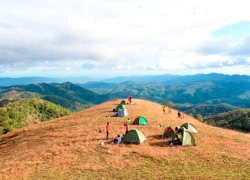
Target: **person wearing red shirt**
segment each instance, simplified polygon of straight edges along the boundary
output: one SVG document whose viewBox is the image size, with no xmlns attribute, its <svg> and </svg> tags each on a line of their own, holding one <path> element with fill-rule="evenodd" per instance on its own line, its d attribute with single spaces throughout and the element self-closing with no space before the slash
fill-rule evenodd
<svg viewBox="0 0 250 180">
<path fill-rule="evenodd" d="M 125 134 L 127 134 L 129 130 L 129 126 L 127 122 L 123 125 L 125 126 L 125 130 L 126 130 Z"/>
</svg>

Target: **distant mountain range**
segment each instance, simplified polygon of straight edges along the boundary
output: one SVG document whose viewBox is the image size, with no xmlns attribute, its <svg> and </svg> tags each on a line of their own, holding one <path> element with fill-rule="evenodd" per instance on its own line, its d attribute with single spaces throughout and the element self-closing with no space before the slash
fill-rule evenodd
<svg viewBox="0 0 250 180">
<path fill-rule="evenodd" d="M 250 107 L 250 76 L 232 75 L 233 76 L 228 75 L 218 74 L 212 73 L 214 74 L 199 74 L 191 76 L 164 75 L 160 76 L 143 76 L 130 79 L 127 77 L 123 77 L 122 80 L 129 79 L 129 81 L 123 81 L 119 83 L 114 83 L 91 81 L 84 83 L 79 83 L 75 84 L 71 82 L 59 83 L 32 83 L 28 85 L 18 85 L 0 88 L 0 97 L 4 92 L 9 92 L 14 90 L 20 92 L 34 92 L 42 95 L 44 99 L 59 103 L 59 101 L 63 108 L 67 103 L 72 105 L 76 103 L 92 105 L 100 103 L 113 98 L 126 98 L 127 96 L 131 96 L 135 98 L 145 98 L 155 102 L 162 103 L 169 101 L 172 101 L 176 104 L 183 104 L 188 103 L 192 105 L 207 104 L 211 105 L 225 103 L 235 106 L 244 108 L 246 107 Z M 21 78 L 20 81 L 28 83 L 28 78 L 26 79 Z M 82 108 L 71 107 L 70 109 L 74 111 Z M 40 80 L 52 81 L 53 79 L 41 79 Z M 154 77 L 159 82 L 152 82 Z M 117 77 L 112 80 L 117 82 Z M 34 81 L 36 80 L 31 78 L 30 81 Z M 144 80 L 146 82 L 139 82 Z"/>
<path fill-rule="evenodd" d="M 126 98 L 131 95 L 134 98 L 144 98 L 155 102 L 162 103 L 170 101 L 174 102 L 176 104 L 191 104 L 191 106 L 205 104 L 214 105 L 224 103 L 243 108 L 250 108 L 250 76 L 233 75 L 233 76 L 218 74 L 207 74 L 209 75 L 199 74 L 201 75 L 185 76 L 179 76 L 165 75 L 173 78 L 173 80 L 161 78 L 158 79 L 167 83 L 153 82 L 137 82 L 140 80 L 132 81 L 130 78 L 130 81 L 124 81 L 120 83 L 113 83 L 93 81 L 75 84 L 71 82 L 59 83 L 34 83 L 27 85 L 18 85 L 0 88 L 0 98 L 6 93 L 14 90 L 17 92 L 31 92 L 41 94 L 43 99 L 56 103 L 73 111 L 82 109 L 82 106 L 98 104 L 110 99 L 119 98 Z M 149 80 L 146 76 L 141 76 Z M 171 80 L 175 83 L 170 83 Z"/>
<path fill-rule="evenodd" d="M 94 80 L 88 77 L 81 77 L 75 78 L 77 77 L 59 78 L 55 78 L 37 77 L 25 77 L 15 78 L 3 77 L 5 78 L 0 78 L 0 86 L 5 86 L 22 85 L 27 85 L 35 83 L 61 83 L 69 81 L 73 83 L 84 83 L 92 80 Z"/>
<path fill-rule="evenodd" d="M 93 91 L 97 93 L 102 93 L 109 94 L 110 97 L 114 97 L 123 98 L 129 96 L 137 98 L 143 98 L 160 103 L 163 103 L 168 101 L 172 101 L 177 104 L 184 104 L 188 103 L 193 105 L 204 104 L 211 104 L 209 105 L 225 103 L 244 108 L 250 107 L 250 83 L 248 79 L 243 79 L 236 81 L 232 80 L 208 81 L 202 81 L 194 82 L 166 84 L 164 83 L 150 83 L 134 82 L 130 81 L 117 84 L 109 84 L 101 82 L 90 82 L 83 84 L 78 85 L 82 87 Z"/>
<path fill-rule="evenodd" d="M 182 111 L 195 117 L 199 114 L 203 116 L 203 117 L 215 115 L 219 113 L 228 112 L 242 108 L 250 108 L 250 76 L 211 74 L 206 75 L 200 74 L 201 75 L 185 76 L 175 76 L 171 75 L 131 77 L 120 77 L 108 80 L 114 82 L 96 81 L 89 81 L 85 83 L 74 83 L 70 82 L 58 83 L 33 83 L 26 85 L 22 85 L 4 86 L 0 87 L 0 108 L 6 107 L 10 103 L 14 103 L 23 99 L 36 98 L 48 101 L 74 112 L 82 110 L 88 107 L 96 105 L 112 99 L 125 99 L 129 96 L 139 99 L 141 98 L 156 102 L 161 104 L 165 104 L 170 101 L 174 103 L 174 108 Z M 44 81 L 56 81 L 56 79 L 36 78 L 20 78 L 20 82 L 19 84 L 31 82 L 35 82 L 39 80 Z M 154 78 L 157 78 L 156 82 L 152 82 Z"/>
<path fill-rule="evenodd" d="M 144 82 L 151 82 L 168 84 L 171 83 L 171 84 L 176 83 L 189 83 L 194 82 L 213 81 L 246 81 L 250 82 L 250 76 L 244 75 L 228 75 L 215 73 L 211 73 L 209 74 L 205 74 L 185 75 L 173 75 L 169 74 L 161 75 L 154 75 L 134 76 L 122 76 L 100 80 L 100 81 L 104 82 L 115 83 L 120 83 L 125 81 Z"/>
<path fill-rule="evenodd" d="M 112 78 L 99 79 L 99 80 L 84 76 L 83 77 L 79 77 L 57 78 L 35 77 L 7 78 L 9 77 L 0 78 L 0 86 L 24 85 L 26 85 L 34 83 L 61 83 L 69 81 L 69 82 L 76 83 L 81 83 L 79 84 L 90 82 L 92 81 L 106 83 L 114 83 L 116 84 L 128 81 L 148 83 L 153 83 L 151 82 L 158 83 L 170 84 L 189 83 L 195 82 L 214 81 L 212 82 L 217 81 L 215 82 L 221 81 L 225 81 L 250 82 L 250 76 L 244 75 L 228 75 L 215 73 L 212 73 L 208 74 L 185 75 L 182 76 L 180 75 L 173 75 L 169 74 L 161 75 L 153 75 L 131 76 L 120 76 Z"/>
</svg>

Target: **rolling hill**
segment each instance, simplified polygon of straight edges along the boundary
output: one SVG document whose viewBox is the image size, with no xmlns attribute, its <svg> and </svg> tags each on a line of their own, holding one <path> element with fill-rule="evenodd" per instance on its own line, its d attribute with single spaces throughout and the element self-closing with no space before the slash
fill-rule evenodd
<svg viewBox="0 0 250 180">
<path fill-rule="evenodd" d="M 60 106 L 52 103 L 48 101 L 37 98 L 25 98 L 23 99 L 17 100 L 13 102 L 5 104 L 4 107 L 0 107 L 0 135 L 4 134 L 19 128 L 44 121 L 45 121 L 73 113 L 67 109 Z"/>
<path fill-rule="evenodd" d="M 230 112 L 221 113 L 214 115 L 205 117 L 204 120 L 205 121 L 211 124 L 218 126 L 233 129 L 237 129 L 246 132 L 250 133 L 250 109 L 236 109 L 238 110 L 228 111 Z"/>
<path fill-rule="evenodd" d="M 135 105 L 126 105 L 130 116 L 124 117 L 109 117 L 113 108 L 120 103 L 121 99 L 108 101 L 70 115 L 22 128 L 4 135 L 0 136 L 0 179 L 101 179 L 202 179 L 248 179 L 250 172 L 250 134 L 243 133 L 211 126 L 202 123 L 193 118 L 186 115 L 182 118 L 177 118 L 177 111 L 173 109 L 171 113 L 162 114 L 162 105 L 147 100 L 139 99 L 134 99 Z M 105 124 L 110 121 L 111 130 L 110 137 L 114 139 L 117 135 L 125 132 L 124 122 L 129 118 L 134 119 L 141 114 L 148 119 L 149 125 L 141 126 L 137 126 L 131 125 L 130 128 L 136 128 L 142 131 L 147 138 L 146 142 L 140 145 L 126 144 L 112 145 L 110 140 L 105 140 Z M 165 127 L 170 125 L 174 127 L 179 126 L 187 121 L 195 125 L 199 133 L 194 135 L 197 146 L 190 146 L 186 147 L 176 146 L 170 147 L 166 140 L 161 139 L 160 137 Z M 101 142 L 105 143 L 102 147 Z"/>
<path fill-rule="evenodd" d="M 125 96 L 131 96 L 137 98 L 144 98 L 155 102 L 162 103 L 169 101 L 180 104 L 188 103 L 193 105 L 204 104 L 219 104 L 224 103 L 243 108 L 250 108 L 250 84 L 248 79 L 241 78 L 243 79 L 237 81 L 232 79 L 218 80 L 209 80 L 180 83 L 176 82 L 172 83 L 141 82 L 127 81 L 117 84 L 110 84 L 98 82 L 95 82 L 83 84 L 79 84 L 79 86 L 86 88 L 92 91 L 97 92 L 101 94 L 102 91 L 107 94 L 111 97 L 116 97 L 121 98 Z"/>
<path fill-rule="evenodd" d="M 10 102 L 24 98 L 38 98 L 49 101 L 75 112 L 106 101 L 116 98 L 121 98 L 131 96 L 134 98 L 141 98 L 150 100 L 159 103 L 164 103 L 170 101 L 174 102 L 175 108 L 188 114 L 192 114 L 195 118 L 199 113 L 204 117 L 240 108 L 250 108 L 250 101 L 249 91 L 250 85 L 245 77 L 241 80 L 237 81 L 226 81 L 228 80 L 209 82 L 208 81 L 202 82 L 195 82 L 191 83 L 166 85 L 159 83 L 150 83 L 127 81 L 118 84 L 98 82 L 92 82 L 77 85 L 70 82 L 62 83 L 61 84 L 55 83 L 48 84 L 46 83 L 23 85 L 4 87 L 0 87 L 0 107 L 2 107 Z"/>
<path fill-rule="evenodd" d="M 201 114 L 204 117 L 212 115 L 215 115 L 221 113 L 227 112 L 238 109 L 241 107 L 232 106 L 228 104 L 223 104 L 223 103 L 221 104 L 201 104 L 197 105 L 181 104 L 176 104 L 175 103 L 174 108 L 184 112 L 187 114 L 191 114 L 195 117 L 197 117 L 197 114 Z"/>
<path fill-rule="evenodd" d="M 110 98 L 108 95 L 102 95 L 83 88 L 77 85 L 70 82 L 60 83 L 50 83 L 52 84 L 43 83 L 24 85 L 19 85 L 7 87 L 1 87 L 0 90 L 0 100 L 5 98 L 12 98 L 17 96 L 19 97 L 25 93 L 35 93 L 37 97 L 47 100 L 53 103 L 58 104 L 63 107 L 69 109 L 73 111 L 78 111 L 95 104 L 98 104 L 105 101 Z"/>
</svg>

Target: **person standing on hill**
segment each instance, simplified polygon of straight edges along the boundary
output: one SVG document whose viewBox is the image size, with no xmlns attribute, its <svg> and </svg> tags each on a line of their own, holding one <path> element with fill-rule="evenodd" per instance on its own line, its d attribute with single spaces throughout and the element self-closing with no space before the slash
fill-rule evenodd
<svg viewBox="0 0 250 180">
<path fill-rule="evenodd" d="M 129 131 L 129 126 L 127 122 L 124 124 L 126 132 L 125 133 L 126 135 Z"/>
<path fill-rule="evenodd" d="M 162 109 L 163 109 L 163 113 L 165 113 L 165 104 Z"/>
<path fill-rule="evenodd" d="M 109 122 L 107 122 L 106 127 L 106 139 L 107 141 L 109 137 L 110 129 Z"/>
<path fill-rule="evenodd" d="M 179 110 L 178 113 L 178 117 L 181 118 L 181 114 Z"/>
<path fill-rule="evenodd" d="M 128 117 L 127 123 L 130 124 L 131 124 L 131 121 Z"/>
</svg>

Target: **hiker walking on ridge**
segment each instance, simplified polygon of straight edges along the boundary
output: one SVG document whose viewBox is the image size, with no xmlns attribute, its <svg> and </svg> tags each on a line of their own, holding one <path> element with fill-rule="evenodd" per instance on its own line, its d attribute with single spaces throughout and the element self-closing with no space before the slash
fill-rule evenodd
<svg viewBox="0 0 250 180">
<path fill-rule="evenodd" d="M 109 137 L 110 129 L 109 122 L 107 122 L 106 127 L 106 139 L 107 141 Z"/>
<path fill-rule="evenodd" d="M 127 100 L 128 101 L 127 104 L 131 104 L 132 102 L 132 97 L 130 95 Z"/>
<path fill-rule="evenodd" d="M 181 118 L 181 114 L 179 110 L 178 113 L 178 117 Z"/>
<path fill-rule="evenodd" d="M 163 109 L 163 113 L 165 114 L 165 104 L 162 109 Z"/>
</svg>

